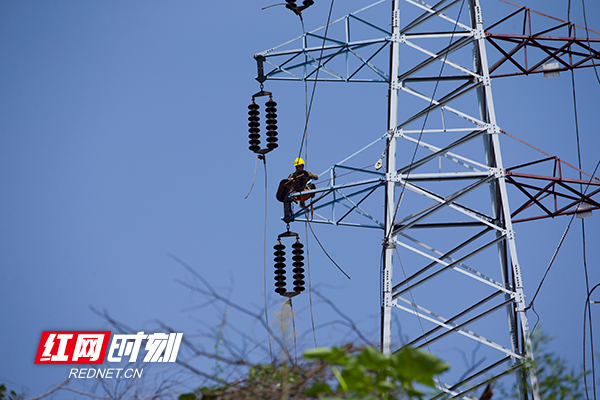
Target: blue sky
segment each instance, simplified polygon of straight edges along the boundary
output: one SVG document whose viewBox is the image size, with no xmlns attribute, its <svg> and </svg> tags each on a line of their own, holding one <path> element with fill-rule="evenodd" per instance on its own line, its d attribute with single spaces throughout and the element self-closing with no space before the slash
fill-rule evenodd
<svg viewBox="0 0 600 400">
<path fill-rule="evenodd" d="M 253 179 L 255 158 L 247 149 L 247 106 L 258 87 L 254 54 L 302 34 L 297 18 L 282 7 L 260 10 L 269 2 L 129 1 L 0 2 L 0 210 L 0 267 L 2 272 L 0 302 L 0 381 L 35 396 L 63 380 L 68 372 L 61 366 L 33 366 L 33 359 L 43 330 L 96 330 L 109 325 L 89 309 L 106 310 L 121 322 L 141 330 L 158 330 L 154 321 L 160 320 L 191 337 L 219 323 L 223 311 L 207 308 L 187 310 L 203 301 L 176 281 L 192 279 L 168 254 L 173 254 L 190 264 L 233 301 L 258 310 L 263 302 L 264 177 L 260 163 L 253 193 L 244 201 Z M 317 235 L 332 256 L 353 278 L 345 279 L 310 239 L 312 282 L 375 341 L 378 337 L 380 231 L 315 225 Z M 499 124 L 504 130 L 576 165 L 577 161 L 570 75 L 563 72 L 559 78 L 544 79 L 540 76 L 505 78 L 492 81 Z M 383 134 L 386 122 L 386 85 L 318 84 L 310 123 L 307 168 L 317 174 Z M 577 366 L 581 363 L 585 279 L 582 267 L 580 221 L 575 222 L 535 304 L 544 330 L 556 338 L 552 348 Z M 305 92 L 302 83 L 266 82 L 279 105 L 280 147 L 268 156 L 267 255 L 284 226 L 274 194 L 278 182 L 292 171 L 303 128 Z M 533 295 L 569 219 L 565 217 L 517 225 L 517 240 L 528 299 Z M 583 169 L 591 173 L 598 160 L 597 122 L 600 87 L 591 69 L 575 72 Z M 598 215 L 586 220 L 590 285 L 599 283 Z M 531 160 L 530 151 L 503 136 L 502 143 L 506 165 Z M 330 2 L 318 1 L 304 14 L 307 29 L 324 25 Z M 530 0 L 524 5 L 565 20 L 567 3 Z M 497 1 L 482 1 L 484 16 L 492 21 L 514 9 Z M 297 298 L 299 331 L 310 329 L 307 294 Z M 333 15 L 339 17 L 370 2 L 354 0 L 335 3 Z M 322 324 L 335 317 L 328 305 L 315 300 L 315 323 Z M 598 3 L 588 2 L 587 16 L 590 27 L 600 29 Z M 344 329 L 319 331 L 322 344 L 332 343 Z M 572 2 L 573 21 L 583 25 L 580 2 Z M 386 21 L 389 6 L 383 5 L 371 13 Z M 281 305 L 269 286 L 273 314 Z M 252 334 L 265 339 L 258 326 Z M 244 324 L 232 314 L 231 324 Z M 296 223 L 295 230 L 304 233 L 304 226 Z"/>
</svg>

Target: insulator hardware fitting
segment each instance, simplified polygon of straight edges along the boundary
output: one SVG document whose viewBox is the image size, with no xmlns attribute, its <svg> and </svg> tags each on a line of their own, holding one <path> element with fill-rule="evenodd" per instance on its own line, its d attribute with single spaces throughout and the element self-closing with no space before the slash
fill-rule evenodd
<svg viewBox="0 0 600 400">
<path fill-rule="evenodd" d="M 286 8 L 287 8 L 294 12 L 296 15 L 301 16 L 301 12 L 309 7 L 314 4 L 314 0 L 305 0 L 303 1 L 303 5 L 298 7 L 296 4 L 296 0 L 286 0 Z"/>
</svg>

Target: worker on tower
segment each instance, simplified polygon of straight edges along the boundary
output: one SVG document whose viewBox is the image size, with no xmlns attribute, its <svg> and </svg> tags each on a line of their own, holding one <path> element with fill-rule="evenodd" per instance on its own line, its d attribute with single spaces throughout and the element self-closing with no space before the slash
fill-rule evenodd
<svg viewBox="0 0 600 400">
<path fill-rule="evenodd" d="M 311 190 L 316 188 L 313 184 L 308 184 L 309 180 L 318 180 L 318 175 L 314 174 L 307 170 L 305 170 L 305 164 L 302 158 L 299 157 L 295 159 L 294 164 L 296 171 L 288 176 L 288 180 L 290 180 L 292 184 L 292 191 L 296 192 L 300 192 L 306 190 Z"/>
<path fill-rule="evenodd" d="M 276 196 L 278 200 L 284 203 L 284 220 L 287 218 L 291 218 L 291 200 L 289 198 L 289 194 L 293 192 L 301 192 L 316 189 L 315 185 L 308 182 L 311 180 L 317 180 L 318 176 L 305 169 L 305 164 L 303 159 L 299 157 L 295 159 L 294 164 L 296 171 L 289 175 L 288 178 L 281 181 Z M 305 201 L 315 196 L 313 193 L 308 195 L 297 196 L 293 201 L 298 201 L 303 208 L 306 208 Z"/>
</svg>

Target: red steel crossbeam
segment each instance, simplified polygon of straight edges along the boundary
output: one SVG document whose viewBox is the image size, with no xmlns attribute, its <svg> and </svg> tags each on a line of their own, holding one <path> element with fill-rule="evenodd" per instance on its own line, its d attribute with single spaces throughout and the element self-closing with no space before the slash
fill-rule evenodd
<svg viewBox="0 0 600 400">
<path fill-rule="evenodd" d="M 514 186 L 529 199 L 512 213 L 513 222 L 521 222 L 572 214 L 578 212 L 577 207 L 582 204 L 588 205 L 588 210 L 600 209 L 600 202 L 596 201 L 593 197 L 600 192 L 600 178 L 589 175 L 554 156 L 516 166 L 505 170 L 506 181 Z M 543 163 L 553 160 L 553 175 L 549 176 L 523 173 L 514 170 Z M 561 165 L 566 165 L 590 177 L 589 179 L 575 179 L 563 177 Z M 540 215 L 518 219 L 513 218 L 533 206 L 537 206 L 544 212 Z M 549 197 L 553 198 L 553 206 L 544 205 L 541 201 Z M 567 200 L 566 204 L 559 207 L 558 199 Z M 587 192 L 589 188 L 593 189 L 588 193 Z"/>
<path fill-rule="evenodd" d="M 500 52 L 501 56 L 489 69 L 490 75 L 494 77 L 525 75 L 548 72 L 542 68 L 547 63 L 556 61 L 560 66 L 550 71 L 563 71 L 600 65 L 600 38 L 589 37 L 590 32 L 600 34 L 599 32 L 581 27 L 570 22 L 565 21 L 537 12 L 526 7 L 520 7 L 518 10 L 488 27 L 485 33 L 489 43 Z M 509 20 L 514 20 L 522 17 L 522 29 L 520 34 L 495 33 L 490 30 Z M 556 25 L 537 32 L 532 31 L 532 13 L 551 19 Z M 497 69 L 507 62 L 513 64 L 519 71 L 510 73 L 494 74 Z M 576 37 L 576 27 L 585 30 L 586 37 Z M 534 57 L 527 49 L 534 48 L 541 50 L 542 56 L 538 54 Z M 559 36 L 557 31 L 567 29 L 567 36 Z M 519 61 L 516 56 L 522 51 L 523 55 L 523 61 Z"/>
</svg>

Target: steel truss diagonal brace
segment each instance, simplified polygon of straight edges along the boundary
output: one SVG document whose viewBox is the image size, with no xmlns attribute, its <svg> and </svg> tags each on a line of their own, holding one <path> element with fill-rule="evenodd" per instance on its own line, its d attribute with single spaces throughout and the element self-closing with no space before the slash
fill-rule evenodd
<svg viewBox="0 0 600 400">
<path fill-rule="evenodd" d="M 449 393 L 453 395 L 453 398 L 461 397 L 464 399 L 475 400 L 478 398 L 466 397 L 465 395 L 488 384 L 496 381 L 503 376 L 510 374 L 520 369 L 525 367 L 525 362 L 514 363 L 512 367 L 506 369 L 498 374 L 488 377 L 483 381 L 457 393 L 456 390 L 476 378 L 485 374 L 487 374 L 494 369 L 511 360 L 511 357 L 506 357 L 474 373 L 473 374 L 452 386 L 446 384 L 446 388 L 443 388 L 441 393 L 431 398 L 430 400 L 436 400 L 442 397 L 445 393 Z"/>
<path fill-rule="evenodd" d="M 415 1 L 411 0 L 405 0 L 409 3 L 419 8 L 423 9 L 427 13 L 431 14 L 431 16 L 437 16 L 449 22 L 454 25 L 462 28 L 466 30 L 470 30 L 470 27 L 465 25 L 461 23 L 457 20 L 449 17 L 442 12 L 442 10 L 437 10 L 436 8 L 429 5 L 424 2 L 425 1 L 419 0 Z M 444 2 L 440 2 L 440 4 Z"/>
<path fill-rule="evenodd" d="M 470 307 L 455 315 L 446 321 L 446 323 L 453 323 L 460 318 L 467 315 L 495 298 L 503 292 L 497 291 L 490 295 Z M 421 347 L 427 343 L 432 343 L 428 338 L 440 331 L 444 328 L 439 325 L 435 327 L 424 333 L 420 336 L 405 344 L 401 348 L 408 346 L 416 346 L 419 342 L 425 341 L 425 343 L 419 347 Z M 444 333 L 441 334 L 445 335 L 448 331 Z"/>
<path fill-rule="evenodd" d="M 455 331 L 460 334 L 502 352 L 507 355 L 517 359 L 523 359 L 523 356 L 515 353 L 511 350 L 504 347 L 478 334 L 467 329 L 460 328 L 457 324 L 447 322 L 448 320 L 404 298 L 400 297 L 394 300 L 394 306 L 418 317 L 424 319 L 449 330 Z M 408 307 L 398 304 L 398 299 L 410 306 Z"/>
<path fill-rule="evenodd" d="M 458 245 L 441 256 L 442 259 L 446 259 L 453 254 L 459 251 L 491 231 L 491 228 L 487 227 L 470 238 L 464 241 Z M 397 292 L 399 288 L 407 284 L 423 274 L 438 264 L 435 260 L 433 262 L 422 268 L 418 271 L 393 287 L 393 292 Z M 455 260 L 451 260 L 454 262 Z"/>
<path fill-rule="evenodd" d="M 437 16 L 441 15 L 452 7 L 457 4 L 463 0 L 454 0 L 447 4 L 445 6 L 446 0 L 442 0 L 433 6 L 427 6 L 429 9 L 418 17 L 412 21 L 408 23 L 399 31 L 403 34 L 411 31 L 424 23 L 433 19 Z M 440 6 L 445 5 L 442 7 Z"/>
<path fill-rule="evenodd" d="M 415 161 L 397 171 L 400 174 L 406 174 L 434 159 L 440 156 L 446 156 L 451 159 L 455 158 L 458 159 L 457 163 L 476 172 L 482 172 L 470 165 L 475 165 L 487 171 L 490 167 L 450 152 L 448 151 L 466 143 L 486 133 L 486 130 L 476 130 L 457 140 L 444 148 L 440 148 L 412 138 L 407 136 L 402 133 L 399 136 L 428 149 L 432 151 L 433 153 Z"/>
<path fill-rule="evenodd" d="M 462 270 L 456 266 L 478 254 L 482 251 L 500 242 L 506 238 L 504 236 L 500 236 L 476 249 L 464 256 L 454 262 L 448 263 L 440 259 L 422 252 L 403 243 L 395 240 L 395 243 L 427 258 L 443 266 L 443 267 L 404 289 L 395 291 L 393 292 L 392 297 L 395 298 L 410 290 L 423 284 L 438 276 L 447 270 L 452 269 L 478 280 L 491 286 L 497 290 L 502 288 L 501 286 L 495 285 L 467 271 Z"/>
<path fill-rule="evenodd" d="M 466 270 L 466 272 L 458 271 L 477 280 L 493 287 L 507 294 L 512 296 L 513 292 L 504 288 L 503 284 L 468 266 L 464 263 L 461 262 L 456 265 L 458 265 Z M 442 252 L 402 232 L 401 236 L 436 254 L 441 257 L 439 259 L 434 257 L 426 256 L 431 259 L 436 263 L 439 263 L 438 260 L 447 260 L 451 263 L 445 263 L 441 265 L 446 266 L 453 262 L 456 262 L 457 260 Z M 413 250 L 416 253 L 420 254 L 422 253 Z M 409 278 L 404 281 L 407 282 L 411 279 Z M 466 244 L 471 243 L 471 241 L 467 241 Z M 394 240 L 397 244 L 398 240 Z M 412 248 L 408 249 L 412 250 Z"/>
<path fill-rule="evenodd" d="M 488 176 L 460 190 L 445 198 L 441 197 L 408 182 L 404 181 L 401 183 L 409 190 L 422 195 L 437 202 L 425 208 L 419 212 L 414 214 L 394 223 L 394 227 L 393 234 L 395 235 L 408 229 L 420 221 L 428 217 L 434 213 L 441 210 L 445 205 L 463 214 L 495 229 L 503 233 L 504 229 L 491 222 L 491 218 L 485 218 L 469 209 L 460 205 L 455 202 L 456 200 L 482 185 L 491 181 L 495 177 Z"/>
<path fill-rule="evenodd" d="M 419 93 L 403 84 L 400 88 L 406 92 L 429 102 L 429 106 L 407 119 L 398 126 L 398 128 L 402 128 L 413 122 L 438 109 L 446 110 L 472 123 L 477 126 L 482 126 L 486 124 L 483 121 L 467 114 L 447 105 L 447 104 L 476 89 L 483 84 L 480 82 L 472 83 L 468 82 L 463 85 L 439 100 L 439 101 L 428 97 Z"/>
</svg>

